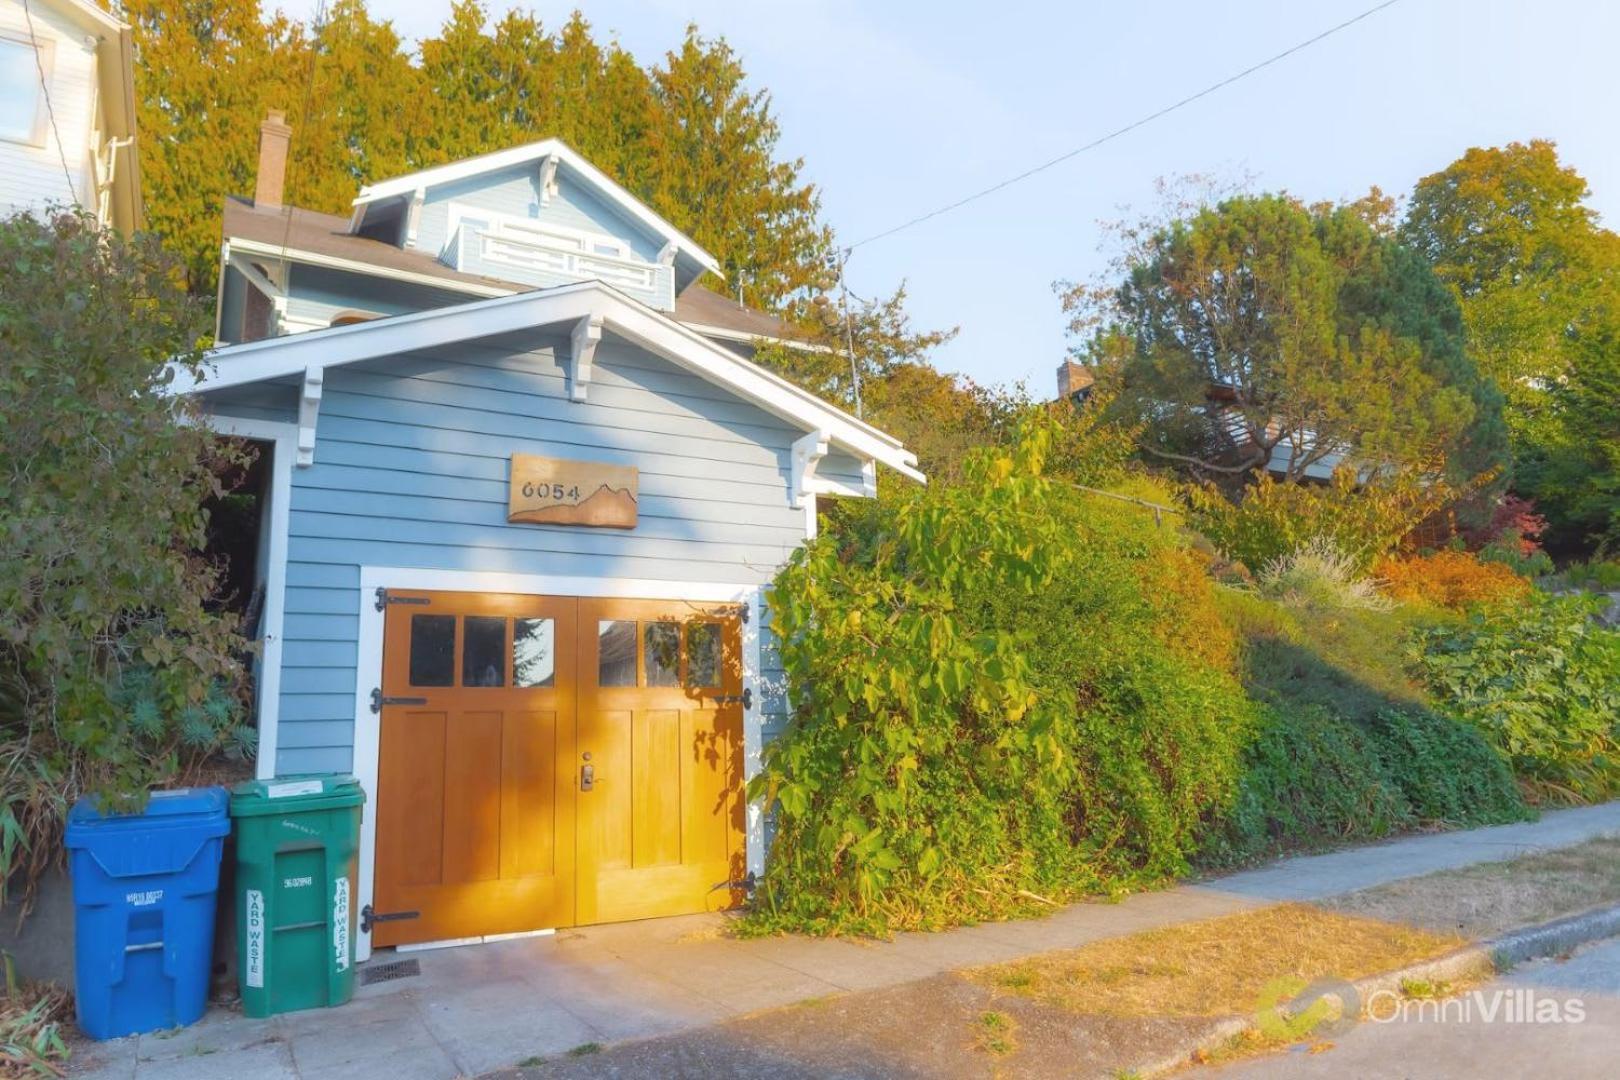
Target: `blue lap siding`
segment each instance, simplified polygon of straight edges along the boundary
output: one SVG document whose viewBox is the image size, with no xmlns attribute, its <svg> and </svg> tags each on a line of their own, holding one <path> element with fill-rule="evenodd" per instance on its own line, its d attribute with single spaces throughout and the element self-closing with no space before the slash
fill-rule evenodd
<svg viewBox="0 0 1620 1080">
<path fill-rule="evenodd" d="M 350 771 L 356 679 L 377 679 L 356 669 L 361 565 L 742 584 L 765 583 L 804 538 L 804 512 L 791 506 L 788 488 L 790 446 L 802 431 L 637 347 L 608 337 L 599 348 L 587 402 L 569 401 L 563 365 L 567 341 L 535 336 L 464 344 L 452 349 L 327 370 L 319 415 L 314 465 L 293 472 L 276 772 Z M 510 524 L 506 520 L 509 459 L 514 452 L 632 465 L 639 469 L 639 525 L 630 531 Z M 207 405 L 220 414 L 296 420 L 295 389 L 284 384 L 210 394 Z M 762 650 L 766 732 L 779 728 L 784 706 L 776 650 L 768 640 Z M 859 488 L 860 464 L 836 452 L 822 462 L 821 473 Z"/>
</svg>

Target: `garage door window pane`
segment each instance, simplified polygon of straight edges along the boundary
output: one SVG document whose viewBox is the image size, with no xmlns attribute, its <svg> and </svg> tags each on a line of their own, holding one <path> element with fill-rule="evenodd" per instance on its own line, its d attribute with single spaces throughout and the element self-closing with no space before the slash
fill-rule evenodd
<svg viewBox="0 0 1620 1080">
<path fill-rule="evenodd" d="M 679 671 L 680 659 L 681 629 L 680 624 L 672 622 L 649 622 L 644 625 L 647 686 L 680 686 Z"/>
<path fill-rule="evenodd" d="M 621 620 L 600 620 L 598 627 L 598 650 L 599 662 L 598 685 L 605 687 L 620 687 L 635 686 L 637 682 L 636 650 L 637 646 L 636 622 Z"/>
<path fill-rule="evenodd" d="M 715 688 L 720 686 L 721 641 L 720 624 L 711 622 L 691 622 L 687 627 L 688 667 L 688 686 L 695 688 Z"/>
<path fill-rule="evenodd" d="M 467 687 L 502 687 L 505 682 L 505 635 L 506 619 L 499 617 L 469 616 L 465 618 L 462 669 L 462 686 Z"/>
<path fill-rule="evenodd" d="M 411 618 L 409 668 L 410 685 L 426 687 L 448 687 L 454 684 L 454 658 L 455 616 L 415 614 Z"/>
<path fill-rule="evenodd" d="M 513 642 L 513 686 L 521 688 L 554 686 L 555 662 L 555 633 L 553 620 L 542 618 L 515 620 Z"/>
</svg>

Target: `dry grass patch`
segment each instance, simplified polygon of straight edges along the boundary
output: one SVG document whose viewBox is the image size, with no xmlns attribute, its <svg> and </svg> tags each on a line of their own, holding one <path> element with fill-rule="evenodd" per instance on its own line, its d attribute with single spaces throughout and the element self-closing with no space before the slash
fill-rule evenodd
<svg viewBox="0 0 1620 1080">
<path fill-rule="evenodd" d="M 1384 885 L 1324 901 L 1322 905 L 1334 911 L 1477 938 L 1490 937 L 1518 927 L 1532 925 L 1620 900 L 1620 837 L 1603 837 L 1575 846 L 1496 863 L 1480 864 Z"/>
<path fill-rule="evenodd" d="M 975 1025 L 976 1032 L 975 1047 L 995 1057 L 1002 1057 L 1013 1053 L 1018 1047 L 1016 1036 L 1017 1024 L 1013 1017 L 1001 1011 L 984 1011 L 977 1019 Z"/>
<path fill-rule="evenodd" d="M 1268 989 L 1286 979 L 1307 981 L 1328 977 L 1352 980 L 1441 955 L 1465 943 L 1460 937 L 1297 904 L 1288 904 L 1091 943 L 1081 948 L 965 971 L 973 981 L 1079 1014 L 1121 1017 L 1220 1017 L 1251 1012 Z"/>
</svg>

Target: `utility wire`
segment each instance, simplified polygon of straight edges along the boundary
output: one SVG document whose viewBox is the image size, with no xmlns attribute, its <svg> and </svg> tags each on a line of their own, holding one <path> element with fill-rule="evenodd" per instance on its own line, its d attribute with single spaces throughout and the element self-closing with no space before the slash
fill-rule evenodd
<svg viewBox="0 0 1620 1080">
<path fill-rule="evenodd" d="M 1396 4 L 1400 0 L 1386 0 L 1344 21 L 1173 103 L 1110 132 L 1088 143 L 957 200 L 848 245 L 846 252 L 888 237 L 998 192 L 1114 140 L 1197 101 L 1310 47 Z"/>
<path fill-rule="evenodd" d="M 319 0 L 313 21 L 311 43 L 310 70 L 300 122 L 307 129 L 310 122 L 310 116 L 317 79 L 317 71 L 321 49 L 320 36 L 324 33 L 327 13 L 327 0 Z M 282 289 L 290 295 L 291 271 L 286 255 L 289 244 L 294 209 L 290 201 L 291 185 L 295 174 L 293 148 L 289 137 L 286 160 L 284 164 L 285 174 L 282 196 L 285 219 L 280 261 L 283 276 Z"/>
<path fill-rule="evenodd" d="M 72 201 L 79 205 L 75 182 L 65 154 L 65 148 L 60 135 L 50 94 L 49 81 L 44 68 L 40 45 L 34 27 L 29 0 L 21 0 L 29 36 L 33 51 L 47 114 Z"/>
</svg>

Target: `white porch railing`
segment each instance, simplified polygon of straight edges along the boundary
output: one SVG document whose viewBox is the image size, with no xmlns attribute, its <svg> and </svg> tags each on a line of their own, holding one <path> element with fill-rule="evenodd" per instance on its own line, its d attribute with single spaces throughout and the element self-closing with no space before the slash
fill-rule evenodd
<svg viewBox="0 0 1620 1080">
<path fill-rule="evenodd" d="M 636 260 L 561 250 L 543 243 L 487 231 L 477 233 L 480 256 L 490 262 L 560 274 L 580 279 L 598 279 L 616 286 L 648 291 L 654 289 L 656 266 Z"/>
</svg>

